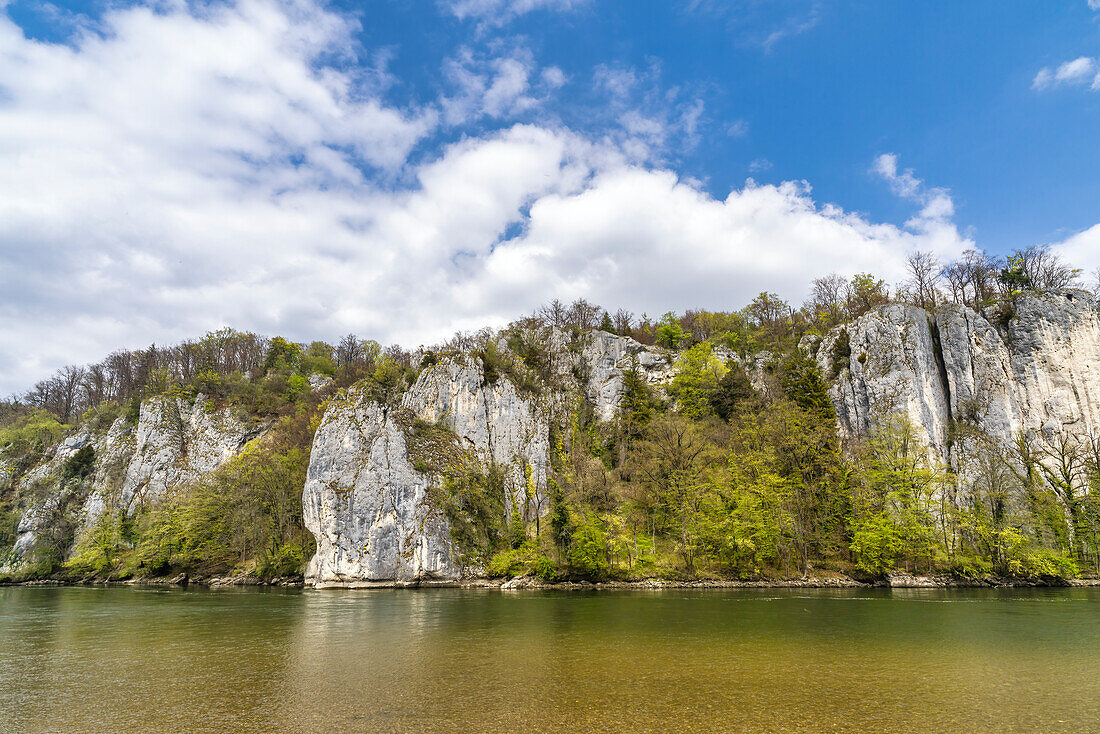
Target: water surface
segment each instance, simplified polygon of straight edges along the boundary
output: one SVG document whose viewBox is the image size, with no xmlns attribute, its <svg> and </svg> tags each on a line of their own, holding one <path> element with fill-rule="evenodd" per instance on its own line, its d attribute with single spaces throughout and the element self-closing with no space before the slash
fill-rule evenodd
<svg viewBox="0 0 1100 734">
<path fill-rule="evenodd" d="M 1074 732 L 1100 729 L 1100 589 L 1016 590 L 746 590 L 582 592 L 512 592 L 448 589 L 343 591 L 0 587 L 0 730 L 18 732 L 491 732 L 624 731 L 733 732 Z"/>
</svg>

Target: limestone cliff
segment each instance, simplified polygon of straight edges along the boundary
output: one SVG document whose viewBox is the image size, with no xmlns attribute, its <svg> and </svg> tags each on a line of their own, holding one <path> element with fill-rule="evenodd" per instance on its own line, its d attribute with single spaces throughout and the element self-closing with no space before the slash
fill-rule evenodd
<svg viewBox="0 0 1100 734">
<path fill-rule="evenodd" d="M 42 522 L 57 521 L 61 507 L 76 515 L 76 540 L 106 510 L 132 512 L 140 505 L 160 500 L 174 488 L 185 486 L 203 477 L 237 454 L 249 440 L 261 432 L 262 428 L 245 426 L 230 410 L 212 410 L 200 394 L 193 402 L 163 396 L 151 398 L 142 403 L 136 425 L 121 416 L 102 431 L 85 425 L 59 444 L 48 459 L 18 480 L 30 498 L 17 525 L 17 539 L 6 566 L 15 568 L 34 543 Z M 65 462 L 86 445 L 95 451 L 95 467 L 89 481 L 79 489 L 68 487 L 57 477 Z"/>
<path fill-rule="evenodd" d="M 449 359 L 426 369 L 404 395 L 399 406 L 382 406 L 357 389 L 334 399 L 315 435 L 303 501 L 305 522 L 317 541 L 317 551 L 307 570 L 307 581 L 319 586 L 351 582 L 409 582 L 459 578 L 464 572 L 449 534 L 447 520 L 429 498 L 429 490 L 443 480 L 441 474 L 414 458 L 412 444 L 417 424 L 443 427 L 452 434 L 458 450 L 469 450 L 483 466 L 494 465 L 507 468 L 504 503 L 506 512 L 544 513 L 549 430 L 545 415 L 534 400 L 523 397 L 505 376 L 489 382 L 480 361 L 472 358 Z"/>
<path fill-rule="evenodd" d="M 487 367 L 482 355 L 449 355 L 422 369 L 413 384 L 390 405 L 375 401 L 366 387 L 340 391 L 330 400 L 313 440 L 303 499 L 305 525 L 317 539 L 317 552 L 308 565 L 307 581 L 315 586 L 446 581 L 477 571 L 476 562 L 457 545 L 442 492 L 455 471 L 498 472 L 501 512 L 531 521 L 549 511 L 547 492 L 552 432 L 586 402 L 597 419 L 614 420 L 628 369 L 661 391 L 675 375 L 675 353 L 601 331 L 579 334 L 542 327 L 527 342 L 539 345 L 541 356 L 501 337 L 494 348 L 515 358 L 508 370 Z M 1005 447 L 1022 435 L 1050 441 L 1058 437 L 1100 436 L 1100 315 L 1096 299 L 1080 290 L 1021 295 L 981 311 L 950 305 L 930 311 L 899 303 L 881 307 L 802 345 L 817 361 L 829 383 L 840 434 L 849 443 L 869 434 L 886 415 L 906 416 L 932 451 L 958 471 L 975 435 Z M 163 397 L 145 401 L 136 422 L 121 417 L 102 427 L 81 426 L 51 451 L 48 459 L 19 477 L 0 457 L 0 485 L 16 482 L 25 499 L 12 560 L 33 546 L 42 522 L 52 522 L 62 506 L 76 507 L 82 529 L 108 509 L 131 512 L 207 475 L 241 450 L 263 428 L 247 424 L 228 410 L 212 410 L 201 397 L 192 402 Z M 57 479 L 67 460 L 88 444 L 95 448 L 95 469 L 78 498 Z M 740 358 L 723 352 L 717 356 L 741 363 L 758 389 L 765 389 L 770 354 Z"/>
<path fill-rule="evenodd" d="M 1083 291 L 1067 290 L 1023 295 L 980 312 L 953 304 L 928 312 L 916 307 L 892 303 L 830 332 L 818 345 L 810 345 L 823 372 L 833 378 L 830 394 L 837 411 L 840 433 L 849 439 L 868 434 L 879 418 L 892 413 L 905 415 L 921 431 L 929 446 L 950 463 L 958 425 L 970 426 L 1001 445 L 1008 445 L 1019 435 L 1100 435 L 1100 315 L 1095 297 Z"/>
</svg>

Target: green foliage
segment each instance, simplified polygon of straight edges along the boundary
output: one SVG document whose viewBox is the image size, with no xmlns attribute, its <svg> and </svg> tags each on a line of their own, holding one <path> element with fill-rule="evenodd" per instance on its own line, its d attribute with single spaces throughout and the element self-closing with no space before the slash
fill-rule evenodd
<svg viewBox="0 0 1100 734">
<path fill-rule="evenodd" d="M 551 581 L 558 577 L 557 567 L 554 562 L 542 553 L 534 540 L 530 540 L 515 548 L 501 551 L 493 555 L 486 567 L 486 573 L 491 577 L 499 577 L 509 578 L 521 576 L 534 576 L 545 581 Z"/>
<path fill-rule="evenodd" d="M 835 411 L 828 395 L 828 387 L 815 362 L 800 353 L 796 353 L 783 362 L 781 384 L 787 398 L 791 400 L 805 410 L 813 413 L 828 421 L 835 420 Z"/>
<path fill-rule="evenodd" d="M 722 379 L 729 370 L 714 354 L 712 345 L 708 342 L 701 342 L 683 352 L 677 362 L 677 371 L 669 388 L 669 394 L 675 399 L 678 410 L 681 414 L 693 419 L 699 419 L 711 414 L 713 410 L 712 404 Z"/>
<path fill-rule="evenodd" d="M 720 379 L 708 398 L 711 408 L 718 417 L 725 421 L 731 420 L 737 413 L 755 401 L 756 393 L 748 376 L 743 369 L 734 364 L 730 364 L 725 374 Z"/>
<path fill-rule="evenodd" d="M 513 501 L 510 508 L 510 518 L 508 522 L 508 536 L 510 545 L 513 549 L 521 547 L 528 540 L 527 531 L 523 516 L 515 502 Z"/>
<path fill-rule="evenodd" d="M 866 273 L 859 273 L 852 277 L 848 286 L 848 309 L 851 317 L 858 317 L 878 306 L 888 303 L 890 299 L 888 287 L 884 281 Z"/>
<path fill-rule="evenodd" d="M 671 312 L 667 312 L 663 317 L 657 328 L 656 337 L 656 341 L 657 345 L 669 349 L 678 349 L 685 338 L 685 334 L 675 313 Z"/>
<path fill-rule="evenodd" d="M 92 445 L 86 445 L 77 451 L 65 461 L 62 470 L 62 478 L 68 480 L 74 480 L 81 481 L 85 479 L 94 471 L 95 457 L 95 452 Z"/>
<path fill-rule="evenodd" d="M 831 371 L 830 377 L 834 379 L 839 376 L 842 371 L 848 367 L 851 355 L 850 338 L 847 329 L 841 329 L 833 344 L 830 355 Z"/>
<path fill-rule="evenodd" d="M 483 562 L 505 545 L 506 534 L 504 504 L 504 476 L 502 470 L 494 465 L 483 472 L 474 462 L 458 467 L 453 467 L 442 479 L 439 485 L 429 489 L 433 506 L 443 513 L 449 524 L 451 537 L 464 560 L 472 563 Z"/>
<path fill-rule="evenodd" d="M 264 373 L 275 370 L 293 369 L 297 367 L 299 358 L 303 352 L 302 346 L 277 336 L 271 339 L 263 367 Z"/>
<path fill-rule="evenodd" d="M 623 432 L 628 440 L 639 436 L 640 432 L 653 416 L 656 408 L 656 403 L 651 390 L 641 373 L 636 361 L 632 361 L 623 374 L 623 387 L 620 400 L 619 414 Z"/>
<path fill-rule="evenodd" d="M 884 511 L 878 511 L 856 519 L 853 525 L 851 549 L 857 560 L 857 565 L 862 571 L 875 576 L 885 575 L 896 568 L 898 558 L 905 554 L 902 540 L 894 521 Z"/>
<path fill-rule="evenodd" d="M 552 477 L 547 481 L 550 504 L 550 524 L 552 540 L 554 544 L 559 550 L 568 548 L 571 542 L 570 523 L 570 516 L 564 493 L 559 483 Z"/>
<path fill-rule="evenodd" d="M 60 441 L 71 427 L 60 422 L 51 414 L 43 410 L 29 410 L 10 419 L 7 425 L 0 427 L 0 455 L 16 465 L 18 473 L 36 464 L 44 455 L 46 451 Z"/>
<path fill-rule="evenodd" d="M 1000 270 L 999 279 L 1006 287 L 1011 292 L 1016 292 L 1028 289 L 1032 287 L 1031 279 L 1027 274 L 1025 269 L 1026 263 L 1024 256 L 1020 253 L 1016 253 L 1008 257 L 1005 267 Z"/>
<path fill-rule="evenodd" d="M 377 361 L 373 370 L 367 378 L 362 383 L 366 394 L 373 400 L 388 405 L 396 405 L 399 401 L 401 396 L 410 384 L 409 377 L 404 368 L 394 360 L 383 354 Z"/>
<path fill-rule="evenodd" d="M 600 580 L 606 578 L 609 570 L 607 538 L 602 527 L 593 516 L 586 520 L 582 520 L 572 532 L 572 541 L 568 553 L 569 570 L 572 575 L 593 580 Z"/>
</svg>

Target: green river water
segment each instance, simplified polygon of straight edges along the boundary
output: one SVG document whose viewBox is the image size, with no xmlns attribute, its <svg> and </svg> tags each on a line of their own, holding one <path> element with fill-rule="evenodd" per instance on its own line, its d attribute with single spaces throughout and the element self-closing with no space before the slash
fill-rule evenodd
<svg viewBox="0 0 1100 734">
<path fill-rule="evenodd" d="M 1100 732 L 1100 589 L 954 590 L 683 590 L 575 592 L 440 589 L 351 591 L 44 587 L 4 587 L 0 589 L 0 732 L 650 732 Z"/>
</svg>

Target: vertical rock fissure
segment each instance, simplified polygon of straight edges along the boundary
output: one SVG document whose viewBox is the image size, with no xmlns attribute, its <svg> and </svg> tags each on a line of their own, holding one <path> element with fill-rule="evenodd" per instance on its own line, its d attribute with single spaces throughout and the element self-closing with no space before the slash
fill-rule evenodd
<svg viewBox="0 0 1100 734">
<path fill-rule="evenodd" d="M 944 395 L 944 400 L 947 412 L 945 426 L 950 426 L 955 411 L 946 363 L 944 356 L 939 326 L 935 315 L 931 315 L 928 320 L 934 359 L 938 375 Z M 945 446 L 949 459 L 952 453 L 952 436 L 949 428 L 945 433 Z"/>
</svg>

